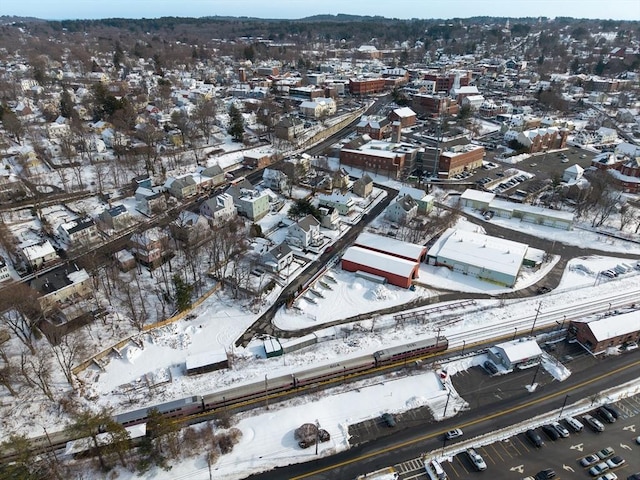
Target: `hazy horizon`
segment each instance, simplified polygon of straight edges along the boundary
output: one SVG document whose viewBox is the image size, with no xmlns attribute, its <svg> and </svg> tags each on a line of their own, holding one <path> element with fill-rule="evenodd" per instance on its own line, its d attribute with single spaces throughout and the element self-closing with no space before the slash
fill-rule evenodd
<svg viewBox="0 0 640 480">
<path fill-rule="evenodd" d="M 156 18 L 169 16 L 182 17 L 228 16 L 233 17 L 252 17 L 268 19 L 295 19 L 324 14 L 340 14 L 382 16 L 389 18 L 447 19 L 486 16 L 510 18 L 535 17 L 570 17 L 577 18 L 640 21 L 640 0 L 610 0 L 606 2 L 593 0 L 495 0 L 491 1 L 475 0 L 450 0 L 446 2 L 429 3 L 423 0 L 399 0 L 392 2 L 378 0 L 345 2 L 333 0 L 315 3 L 301 0 L 277 0 L 271 3 L 255 0 L 137 0 L 131 1 L 113 0 L 109 2 L 90 0 L 5 0 L 0 8 L 0 15 L 11 15 L 40 18 L 46 20 L 124 18 Z"/>
</svg>

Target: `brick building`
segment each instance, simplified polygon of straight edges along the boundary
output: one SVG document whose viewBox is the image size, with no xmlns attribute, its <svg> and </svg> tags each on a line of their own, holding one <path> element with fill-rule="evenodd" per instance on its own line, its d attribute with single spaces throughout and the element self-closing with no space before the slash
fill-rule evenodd
<svg viewBox="0 0 640 480">
<path fill-rule="evenodd" d="M 419 114 L 437 117 L 441 115 L 453 115 L 458 114 L 459 106 L 456 100 L 451 98 L 446 95 L 441 95 L 417 94 L 412 97 L 411 107 L 415 112 Z"/>
<path fill-rule="evenodd" d="M 570 332 L 582 346 L 594 354 L 599 354 L 604 352 L 609 348 L 616 348 L 628 342 L 636 342 L 640 341 L 640 317 L 636 311 L 628 313 L 589 320 L 572 320 L 569 327 Z"/>
<path fill-rule="evenodd" d="M 357 78 L 359 79 L 349 79 L 349 90 L 352 95 L 366 95 L 383 92 L 386 88 L 384 78 L 379 78 L 363 79 Z"/>
<path fill-rule="evenodd" d="M 478 145 L 468 144 L 466 145 L 456 145 L 445 151 L 440 153 L 438 170 L 440 178 L 449 178 L 465 171 L 472 171 L 482 167 L 482 160 L 485 155 L 485 151 L 484 147 Z"/>
</svg>

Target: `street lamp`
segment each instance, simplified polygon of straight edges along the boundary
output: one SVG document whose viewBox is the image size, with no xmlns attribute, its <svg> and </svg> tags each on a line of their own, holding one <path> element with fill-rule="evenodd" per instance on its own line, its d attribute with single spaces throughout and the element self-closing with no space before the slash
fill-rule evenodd
<svg viewBox="0 0 640 480">
<path fill-rule="evenodd" d="M 562 414 L 567 403 L 568 399 L 570 395 L 568 393 L 565 397 L 564 401 L 561 408 L 559 415 L 559 418 L 563 417 L 562 416 Z"/>
<path fill-rule="evenodd" d="M 513 339 L 514 341 L 517 335 L 517 329 L 518 331 L 517 327 L 514 326 L 514 334 Z"/>
<path fill-rule="evenodd" d="M 465 346 L 466 344 L 466 340 L 463 339 L 462 342 L 463 340 L 463 345 L 461 355 L 464 355 Z"/>
<path fill-rule="evenodd" d="M 538 309 L 537 307 L 536 313 L 532 326 L 531 330 L 530 335 L 534 335 L 533 334 L 538 317 L 541 309 L 542 303 L 543 302 L 539 302 Z"/>
<path fill-rule="evenodd" d="M 445 405 L 443 414 L 443 418 L 446 418 L 446 413 L 447 409 L 451 394 L 451 390 L 449 388 L 448 390 L 447 399 Z"/>
<path fill-rule="evenodd" d="M 541 360 L 540 362 L 539 362 L 533 377 L 530 387 L 530 389 L 533 389 L 537 375 L 539 371 L 542 364 Z"/>
<path fill-rule="evenodd" d="M 319 431 L 320 427 L 319 422 L 316 418 L 316 423 L 315 421 L 316 427 L 316 435 L 315 450 L 315 454 L 318 455 L 318 451 L 319 435 Z"/>
</svg>

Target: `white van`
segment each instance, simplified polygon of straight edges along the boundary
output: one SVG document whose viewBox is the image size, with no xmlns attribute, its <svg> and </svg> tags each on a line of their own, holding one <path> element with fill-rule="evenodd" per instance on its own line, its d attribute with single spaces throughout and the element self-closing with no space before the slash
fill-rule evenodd
<svg viewBox="0 0 640 480">
<path fill-rule="evenodd" d="M 438 461 L 439 460 L 433 459 L 431 462 L 431 466 L 438 480 L 447 480 L 448 477 L 447 477 L 446 473 Z"/>
<path fill-rule="evenodd" d="M 582 423 L 576 419 L 572 417 L 568 417 L 563 420 L 568 424 L 568 425 L 574 432 L 578 432 L 582 431 L 584 427 Z"/>
</svg>

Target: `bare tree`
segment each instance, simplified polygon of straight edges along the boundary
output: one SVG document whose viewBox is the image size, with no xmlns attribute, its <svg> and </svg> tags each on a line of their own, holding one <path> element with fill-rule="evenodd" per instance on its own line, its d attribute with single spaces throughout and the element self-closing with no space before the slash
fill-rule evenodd
<svg viewBox="0 0 640 480">
<path fill-rule="evenodd" d="M 5 287 L 0 298 L 0 323 L 10 330 L 29 350 L 33 355 L 36 351 L 34 346 L 37 324 L 40 318 L 39 304 L 37 298 L 37 293 L 29 287 L 21 283 L 16 283 Z"/>
<path fill-rule="evenodd" d="M 23 363 L 26 367 L 22 372 L 28 375 L 33 385 L 38 389 L 51 401 L 55 401 L 52 389 L 51 390 L 52 376 L 51 362 L 46 350 L 38 350 L 34 355 L 27 355 L 23 351 Z"/>
<path fill-rule="evenodd" d="M 70 385 L 74 386 L 74 381 L 72 369 L 75 363 L 86 356 L 87 352 L 87 340 L 83 331 L 80 330 L 63 336 L 57 345 L 51 347 L 54 355 L 66 378 Z"/>
<path fill-rule="evenodd" d="M 193 114 L 193 119 L 205 138 L 205 143 L 208 145 L 211 134 L 211 132 L 216 115 L 216 107 L 215 100 L 211 99 L 206 99 L 199 102 L 196 107 Z"/>
<path fill-rule="evenodd" d="M 17 380 L 16 370 L 9 357 L 5 351 L 0 347 L 0 385 L 3 385 L 11 395 L 17 397 L 19 392 L 13 387 Z"/>
</svg>

